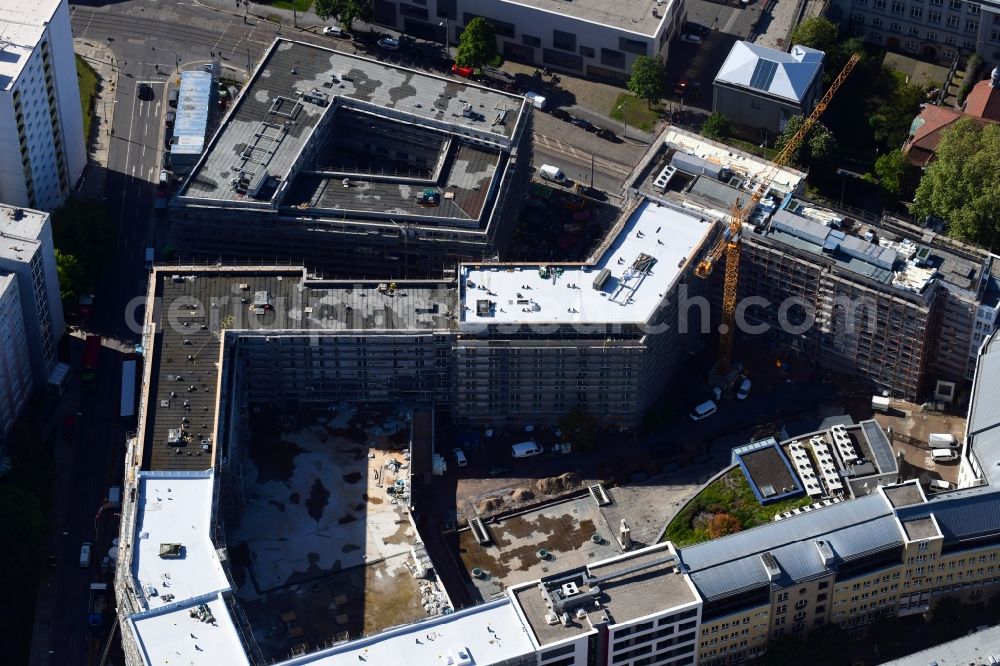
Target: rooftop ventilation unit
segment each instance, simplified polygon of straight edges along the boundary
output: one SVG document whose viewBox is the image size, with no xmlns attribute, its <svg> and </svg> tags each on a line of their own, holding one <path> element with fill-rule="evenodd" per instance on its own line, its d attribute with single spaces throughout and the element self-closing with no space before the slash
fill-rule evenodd
<svg viewBox="0 0 1000 666">
<path fill-rule="evenodd" d="M 781 570 L 776 559 L 774 557 L 770 552 L 766 552 L 760 555 L 761 560 L 770 581 L 775 581 L 781 576 Z"/>
<path fill-rule="evenodd" d="M 814 542 L 819 552 L 822 561 L 825 566 L 829 566 L 833 563 L 834 557 L 834 553 L 829 542 L 824 540 L 815 540 Z"/>
</svg>

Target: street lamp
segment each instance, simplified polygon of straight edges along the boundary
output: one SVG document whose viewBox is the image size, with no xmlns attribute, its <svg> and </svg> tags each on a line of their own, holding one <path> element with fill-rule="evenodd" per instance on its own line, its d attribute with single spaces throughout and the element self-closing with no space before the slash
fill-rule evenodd
<svg viewBox="0 0 1000 666">
<path fill-rule="evenodd" d="M 623 117 L 623 126 L 624 124 L 623 133 L 623 139 L 627 139 L 627 110 L 626 103 L 624 102 L 618 106 L 617 109 L 622 111 Z"/>
</svg>

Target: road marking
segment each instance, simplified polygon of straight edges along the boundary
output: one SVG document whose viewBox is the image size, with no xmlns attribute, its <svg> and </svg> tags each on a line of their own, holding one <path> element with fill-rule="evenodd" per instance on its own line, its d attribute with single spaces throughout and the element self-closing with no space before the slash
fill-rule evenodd
<svg viewBox="0 0 1000 666">
<path fill-rule="evenodd" d="M 618 174 L 624 177 L 631 173 L 632 168 L 627 165 L 598 156 L 591 153 L 582 151 L 557 139 L 536 133 L 533 138 L 536 144 L 549 148 L 554 152 L 558 153 L 576 163 L 589 166 L 591 162 L 602 171 Z"/>
</svg>

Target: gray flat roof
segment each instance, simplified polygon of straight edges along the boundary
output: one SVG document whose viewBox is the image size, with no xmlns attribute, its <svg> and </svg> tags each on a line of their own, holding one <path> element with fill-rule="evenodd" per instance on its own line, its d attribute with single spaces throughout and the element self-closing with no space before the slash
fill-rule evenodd
<svg viewBox="0 0 1000 666">
<path fill-rule="evenodd" d="M 685 575 L 675 575 L 678 563 L 666 546 L 639 551 L 635 554 L 604 561 L 587 567 L 592 583 L 600 587 L 599 606 L 589 604 L 585 607 L 587 618 L 579 618 L 571 611 L 568 627 L 560 622 L 553 624 L 547 622 L 545 616 L 549 612 L 537 582 L 513 589 L 513 595 L 540 645 L 556 643 L 592 631 L 592 623 L 597 623 L 606 612 L 612 624 L 621 624 L 652 614 L 699 601 Z M 585 594 L 592 588 L 579 580 L 585 569 L 565 571 L 551 577 L 549 585 L 557 587 L 562 581 L 577 580 L 581 594 Z"/>
<path fill-rule="evenodd" d="M 886 496 L 893 508 L 897 508 L 921 503 L 925 501 L 922 493 L 918 485 L 913 483 L 891 486 L 882 486 Z"/>
<path fill-rule="evenodd" d="M 437 219 L 444 218 L 478 221 L 484 211 L 490 184 L 501 163 L 506 164 L 506 155 L 467 144 L 460 144 L 454 149 L 453 156 L 446 166 L 447 171 L 440 185 L 422 186 L 407 181 L 371 179 L 350 180 L 350 187 L 343 187 L 343 178 L 311 174 L 299 176 L 282 204 L 287 207 L 321 209 L 337 215 L 353 211 L 393 213 L 397 212 Z M 417 205 L 416 198 L 428 188 L 441 195 L 439 206 L 427 207 Z"/>
<path fill-rule="evenodd" d="M 452 281 L 404 281 L 393 283 L 396 289 L 382 289 L 377 282 L 303 280 L 302 269 L 287 268 L 167 269 L 155 270 L 156 294 L 161 298 L 153 314 L 158 331 L 147 357 L 152 366 L 146 418 L 147 429 L 144 468 L 156 470 L 205 470 L 211 466 L 210 451 L 202 450 L 201 439 L 209 438 L 214 429 L 221 329 L 238 332 L 276 331 L 289 335 L 351 331 L 406 331 L 447 330 L 455 327 L 453 314 L 457 305 L 457 289 Z M 168 446 L 169 431 L 181 429 L 184 417 L 190 441 L 178 446 Z M 251 313 L 251 305 L 260 292 L 265 292 L 270 306 L 260 314 Z"/>
<path fill-rule="evenodd" d="M 230 183 L 242 173 L 249 182 L 264 173 L 283 182 L 300 161 L 300 155 L 311 139 L 324 114 L 336 112 L 339 106 L 375 112 L 386 119 L 429 126 L 472 140 L 507 148 L 527 108 L 524 98 L 464 82 L 436 76 L 300 42 L 276 39 L 212 140 L 206 152 L 179 195 L 182 201 L 197 203 L 239 202 L 248 199 Z M 510 116 L 502 123 L 493 122 L 502 109 Z M 306 98 L 322 98 L 319 104 Z"/>
<path fill-rule="evenodd" d="M 907 537 L 911 541 L 915 540 L 928 539 L 940 536 L 940 532 L 932 519 L 928 517 L 904 521 L 901 522 L 902 526 Z"/>
<path fill-rule="evenodd" d="M 503 0 L 504 4 L 521 5 L 564 16 L 640 34 L 646 36 L 658 35 L 661 22 L 671 13 L 671 0 L 666 0 L 662 3 L 656 0 L 575 0 L 571 3 L 558 0 Z"/>
</svg>

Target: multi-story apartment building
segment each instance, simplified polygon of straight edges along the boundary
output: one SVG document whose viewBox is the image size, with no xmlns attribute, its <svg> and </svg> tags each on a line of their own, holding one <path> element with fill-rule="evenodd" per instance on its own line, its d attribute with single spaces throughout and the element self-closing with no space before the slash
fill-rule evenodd
<svg viewBox="0 0 1000 666">
<path fill-rule="evenodd" d="M 920 57 L 949 64 L 957 57 L 977 53 L 987 61 L 996 62 L 1000 57 L 1000 6 L 995 3 L 959 0 L 841 0 L 834 0 L 829 9 L 830 16 L 848 25 L 853 32 L 871 43 L 893 50 L 901 50 Z"/>
<path fill-rule="evenodd" d="M 880 221 L 858 220 L 818 205 L 797 194 L 794 178 L 780 172 L 768 174 L 774 185 L 750 221 L 751 230 L 743 234 L 737 314 L 737 359 L 741 343 L 749 345 L 761 334 L 785 353 L 799 354 L 833 373 L 858 376 L 875 389 L 886 389 L 911 401 L 926 397 L 955 401 L 973 371 L 975 349 L 997 321 L 997 256 L 933 235 L 904 221 L 886 216 Z M 649 166 L 639 170 L 633 187 L 649 196 L 662 196 L 721 218 L 759 173 L 767 172 L 766 163 L 732 153 L 696 135 L 673 129 L 665 132 L 664 145 L 654 146 Z M 721 291 L 715 291 L 716 314 L 721 310 Z"/>
<path fill-rule="evenodd" d="M 377 0 L 374 5 L 374 22 L 420 38 L 457 43 L 463 29 L 473 18 L 484 17 L 493 25 L 497 39 L 498 52 L 509 59 L 593 77 L 624 81 L 630 73 L 635 58 L 641 56 L 668 58 L 671 42 L 679 33 L 687 16 L 683 0 L 646 0 L 611 5 L 597 0 L 580 0 L 570 3 L 547 0 L 487 0 L 438 0 L 410 2 L 399 0 Z"/>
<path fill-rule="evenodd" d="M 86 163 L 85 139 L 67 0 L 44 0 L 38 4 L 6 0 L 0 4 L 0 201 L 17 206 L 51 210 L 63 202 L 80 176 Z"/>
<path fill-rule="evenodd" d="M 44 386 L 57 364 L 56 347 L 65 327 L 55 259 L 50 217 L 44 212 L 0 205 L 0 274 L 7 273 L 14 275 L 20 293 L 26 339 L 31 361 L 32 372 L 36 386 Z"/>
<path fill-rule="evenodd" d="M 0 272 L 0 444 L 2 444 L 31 394 L 34 383 L 31 368 L 31 358 L 28 347 L 28 340 L 25 330 L 20 291 L 17 276 L 11 273 Z"/>
<path fill-rule="evenodd" d="M 972 387 L 959 480 L 960 488 L 983 484 L 1000 485 L 1000 398 L 1000 334 L 995 333 L 986 339 L 980 350 Z"/>
<path fill-rule="evenodd" d="M 181 255 L 209 259 L 293 262 L 322 274 L 348 278 L 434 276 L 464 260 L 490 260 L 505 250 L 530 176 L 531 108 L 524 97 L 303 43 L 278 38 L 267 52 L 170 205 Z"/>
</svg>

